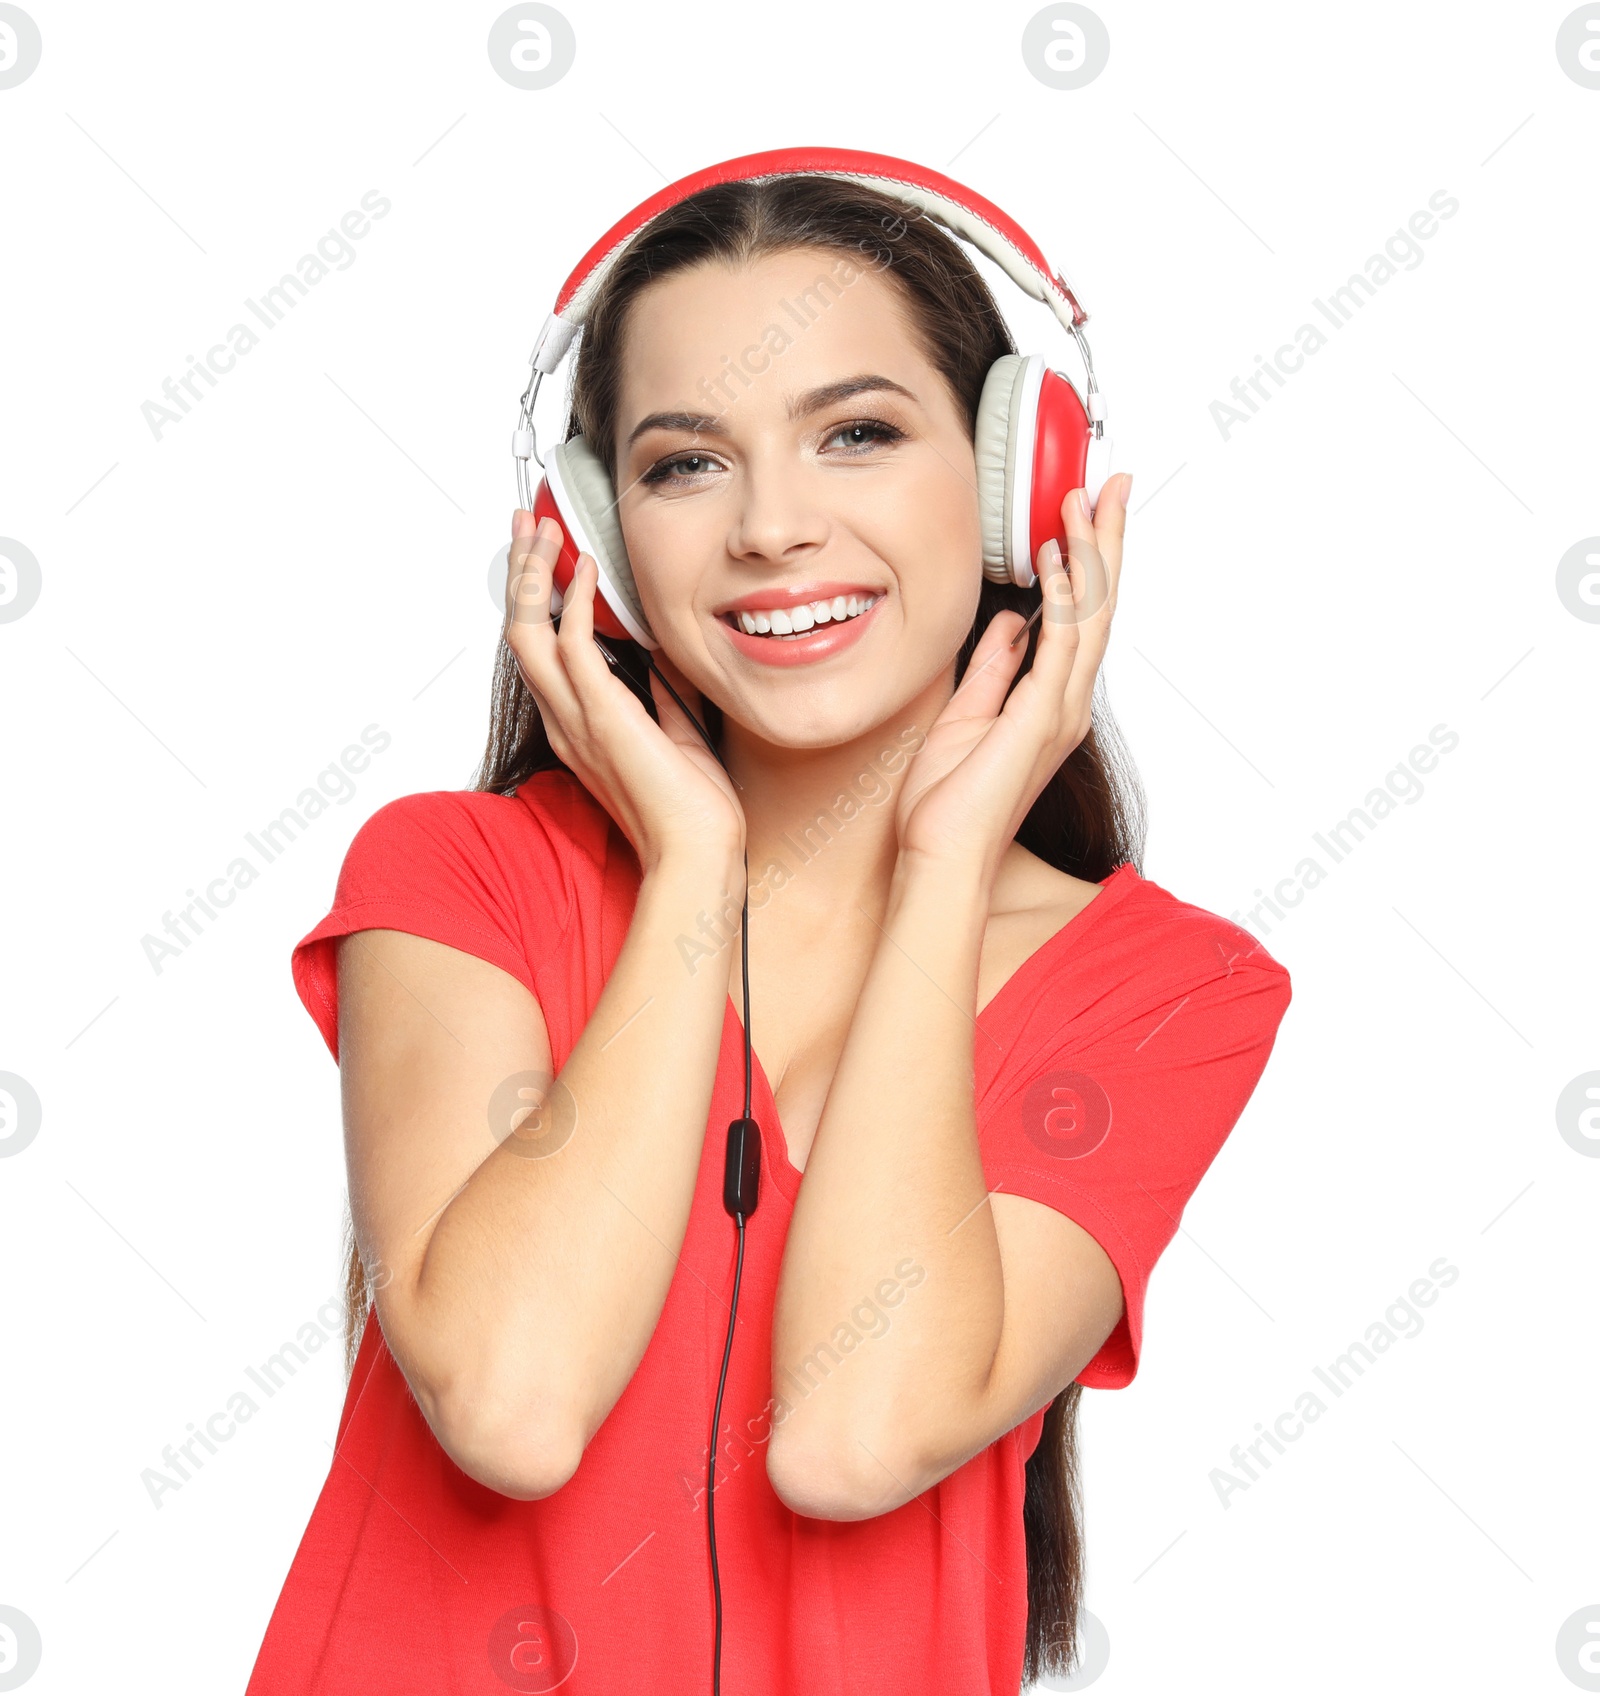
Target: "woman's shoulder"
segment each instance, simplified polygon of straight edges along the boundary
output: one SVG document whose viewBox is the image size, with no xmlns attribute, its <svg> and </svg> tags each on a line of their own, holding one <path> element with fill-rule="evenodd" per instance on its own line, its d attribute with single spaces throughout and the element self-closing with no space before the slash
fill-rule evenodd
<svg viewBox="0 0 1600 1696">
<path fill-rule="evenodd" d="M 508 792 L 474 789 L 417 791 L 399 796 L 378 807 L 357 830 L 345 853 L 335 894 L 335 911 L 399 907 L 467 915 L 475 925 L 513 936 L 556 920 L 562 930 L 578 906 L 591 900 L 603 881 L 609 850 L 609 816 L 565 768 L 535 773 Z"/>
<path fill-rule="evenodd" d="M 570 772 L 563 768 L 536 772 L 511 790 L 456 789 L 419 791 L 396 797 L 374 811 L 362 828 L 362 834 L 386 839 L 407 836 L 454 839 L 460 846 L 492 848 L 535 839 L 545 843 L 561 855 L 592 848 L 597 838 L 603 842 L 610 818 Z"/>
<path fill-rule="evenodd" d="M 1050 934 L 1076 922 L 1080 914 L 1094 915 L 1082 928 L 1083 947 L 1067 956 L 1081 959 L 1093 953 L 1121 956 L 1134 979 L 1142 979 L 1148 988 L 1157 980 L 1199 982 L 1244 968 L 1289 976 L 1285 967 L 1269 952 L 1262 940 L 1231 918 L 1184 899 L 1142 873 L 1132 860 L 1121 862 L 1106 878 L 1097 882 L 1068 874 L 1018 846 L 1021 856 L 1011 867 L 1010 904 L 1032 908 L 1042 929 Z"/>
<path fill-rule="evenodd" d="M 608 839 L 611 819 L 571 773 L 565 770 L 537 772 L 507 793 L 488 790 L 425 790 L 399 796 L 378 807 L 357 831 L 346 852 L 339 876 L 338 901 L 370 902 L 381 894 L 458 910 L 498 913 L 503 926 L 527 911 L 561 915 L 563 927 L 576 908 L 591 901 L 602 886 L 612 846 Z"/>
</svg>

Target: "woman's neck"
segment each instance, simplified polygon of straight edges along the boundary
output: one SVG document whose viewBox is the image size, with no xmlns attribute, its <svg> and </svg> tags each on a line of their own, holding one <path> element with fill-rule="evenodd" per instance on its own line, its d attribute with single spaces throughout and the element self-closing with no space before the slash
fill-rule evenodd
<svg viewBox="0 0 1600 1696">
<path fill-rule="evenodd" d="M 895 818 L 897 796 L 928 728 L 951 696 L 951 679 L 941 679 L 899 713 L 850 742 L 817 749 L 782 748 L 755 738 L 737 724 L 725 721 L 721 755 L 738 790 L 745 821 L 752 912 L 764 906 L 786 929 L 791 922 L 803 932 L 858 907 L 871 916 L 881 914 L 888 900 L 899 850 Z"/>
</svg>

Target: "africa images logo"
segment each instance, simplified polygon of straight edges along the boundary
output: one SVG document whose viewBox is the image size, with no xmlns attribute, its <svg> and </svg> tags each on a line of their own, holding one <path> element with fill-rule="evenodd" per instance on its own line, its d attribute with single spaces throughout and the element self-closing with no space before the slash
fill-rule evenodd
<svg viewBox="0 0 1600 1696">
<path fill-rule="evenodd" d="M 1053 1071 L 1034 1080 L 1024 1099 L 1022 1115 L 1024 1132 L 1039 1149 L 1057 1159 L 1078 1159 L 1093 1153 L 1105 1141 L 1112 1124 L 1112 1105 L 1106 1092 L 1096 1079 L 1073 1070 Z"/>
</svg>

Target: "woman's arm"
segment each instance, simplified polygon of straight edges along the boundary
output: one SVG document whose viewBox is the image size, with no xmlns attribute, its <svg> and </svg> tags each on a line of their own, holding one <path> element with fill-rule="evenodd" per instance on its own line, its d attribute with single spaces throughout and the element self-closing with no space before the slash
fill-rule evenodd
<svg viewBox="0 0 1600 1696">
<path fill-rule="evenodd" d="M 744 866 L 736 857 L 705 854 L 666 857 L 644 874 L 630 930 L 595 1010 L 552 1087 L 548 1034 L 536 999 L 511 975 L 458 949 L 390 929 L 357 932 L 340 943 L 338 966 L 341 1072 L 353 1218 L 368 1273 L 381 1263 L 376 1300 L 385 1338 L 439 1442 L 464 1471 L 501 1494 L 531 1500 L 561 1488 L 640 1361 L 660 1314 L 686 1230 L 722 1036 L 728 988 L 727 966 L 686 967 L 675 939 L 694 932 L 696 915 L 742 897 Z M 520 1074 L 539 1115 L 508 1135 Z"/>
<path fill-rule="evenodd" d="M 595 1009 L 556 1080 L 541 1008 L 517 979 L 468 953 L 392 930 L 360 931 L 340 945 L 340 1054 L 352 1209 L 361 1252 L 374 1278 L 383 1332 L 436 1436 L 464 1471 L 504 1494 L 527 1499 L 550 1494 L 565 1482 L 642 1357 L 666 1296 L 686 1227 L 725 1019 L 727 970 L 689 971 L 676 944 L 702 913 L 743 897 L 743 815 L 731 784 L 678 705 L 698 710 L 697 694 L 663 656 L 650 684 L 655 716 L 610 672 L 594 637 L 596 562 L 582 552 L 557 625 L 551 611 L 561 526 L 518 509 L 508 559 L 505 637 L 554 751 L 629 839 L 643 874 L 630 930 Z M 522 1098 L 539 1116 L 515 1123 Z"/>
<path fill-rule="evenodd" d="M 924 1491 L 1051 1399 L 1091 1360 L 1120 1317 L 1123 1295 L 1115 1267 L 1090 1235 L 1067 1217 L 1029 1198 L 986 1194 L 974 1111 L 972 1062 L 979 959 L 989 901 L 983 871 L 902 856 L 885 921 L 808 1159 L 785 1248 L 774 1319 L 773 1384 L 793 1409 L 774 1430 L 766 1464 L 775 1489 L 792 1509 L 818 1518 L 859 1519 L 889 1511 Z M 888 1329 L 835 1363 L 823 1351 L 838 1326 L 887 1279 Z M 924 1275 L 898 1270 L 909 1259 Z"/>
</svg>

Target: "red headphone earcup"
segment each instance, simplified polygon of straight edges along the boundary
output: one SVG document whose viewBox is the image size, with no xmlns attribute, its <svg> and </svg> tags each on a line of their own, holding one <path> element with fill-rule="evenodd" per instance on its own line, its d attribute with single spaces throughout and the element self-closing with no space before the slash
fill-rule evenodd
<svg viewBox="0 0 1600 1696">
<path fill-rule="evenodd" d="M 1030 565 L 1047 539 L 1054 538 L 1065 554 L 1067 539 L 1061 509 L 1068 493 L 1085 485 L 1091 426 L 1085 406 L 1070 381 L 1047 366 L 1039 388 L 1027 504 L 1030 515 Z"/>
<path fill-rule="evenodd" d="M 990 580 L 1028 588 L 1035 582 L 1038 551 L 1052 536 L 1065 551 L 1066 533 L 1060 510 L 1068 492 L 1083 486 L 1090 436 L 1088 413 L 1070 381 L 1049 366 L 1043 355 L 1003 355 L 991 366 L 979 401 L 974 446 L 983 541 L 983 571 Z"/>
</svg>

